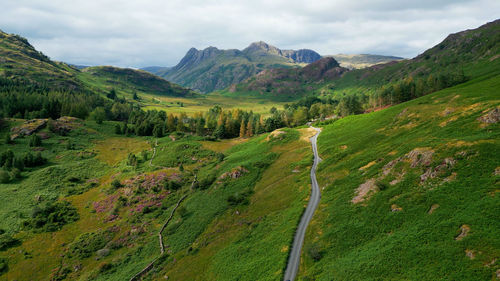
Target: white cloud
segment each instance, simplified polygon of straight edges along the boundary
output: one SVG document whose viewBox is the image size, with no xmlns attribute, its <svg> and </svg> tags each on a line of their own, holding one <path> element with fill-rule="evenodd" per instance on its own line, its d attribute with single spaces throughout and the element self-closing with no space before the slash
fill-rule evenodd
<svg viewBox="0 0 500 281">
<path fill-rule="evenodd" d="M 220 48 L 244 48 L 251 42 L 262 40 L 281 48 L 311 48 L 322 54 L 349 53 L 374 53 L 412 57 L 441 41 L 447 34 L 478 26 L 494 19 L 500 14 L 500 0 L 428 0 L 412 1 L 390 0 L 366 0 L 362 1 L 342 0 L 331 1 L 319 0 L 247 0 L 243 1 L 233 0 L 170 0 L 166 1 L 154 0 L 133 1 L 103 0 L 50 1 L 24 0 L 3 0 L 0 18 L 0 29 L 27 37 L 34 46 L 54 59 L 79 64 L 93 65 L 108 64 L 120 66 L 175 65 L 190 47 L 204 48 L 208 46 L 216 46 Z"/>
</svg>

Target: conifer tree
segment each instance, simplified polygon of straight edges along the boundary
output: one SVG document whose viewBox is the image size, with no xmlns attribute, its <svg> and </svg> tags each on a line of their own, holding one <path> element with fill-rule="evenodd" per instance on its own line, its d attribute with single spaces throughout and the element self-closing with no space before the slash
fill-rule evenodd
<svg viewBox="0 0 500 281">
<path fill-rule="evenodd" d="M 239 137 L 242 138 L 246 136 L 246 133 L 245 124 L 244 120 L 242 120 L 240 126 L 240 130 Z"/>
</svg>

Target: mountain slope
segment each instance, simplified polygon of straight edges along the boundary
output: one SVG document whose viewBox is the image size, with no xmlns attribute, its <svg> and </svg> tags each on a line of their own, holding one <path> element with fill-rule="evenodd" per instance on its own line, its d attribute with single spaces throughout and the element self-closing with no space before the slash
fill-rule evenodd
<svg viewBox="0 0 500 281">
<path fill-rule="evenodd" d="M 128 92 L 141 92 L 154 95 L 178 97 L 192 97 L 196 95 L 196 93 L 190 90 L 169 82 L 164 79 L 145 71 L 126 68 L 120 68 L 109 66 L 101 66 L 97 67 L 89 67 L 82 69 L 80 77 L 84 80 L 99 87 L 103 86 L 107 88 L 111 87 L 117 89 Z"/>
<path fill-rule="evenodd" d="M 345 67 L 351 69 L 359 69 L 368 67 L 377 64 L 386 63 L 394 61 L 398 61 L 403 60 L 403 58 L 394 56 L 373 55 L 369 54 L 338 54 L 330 56 L 336 59 L 342 67 Z"/>
<path fill-rule="evenodd" d="M 324 77 L 301 82 L 301 89 L 297 90 L 295 83 L 289 83 L 290 76 L 276 77 L 264 92 L 261 88 L 257 93 L 247 92 L 256 90 L 251 85 L 260 78 L 252 78 L 239 84 L 232 88 L 233 96 L 253 94 L 257 94 L 262 98 L 275 99 L 281 95 L 283 100 L 290 99 L 287 93 L 297 93 L 295 97 L 302 95 L 330 96 L 336 98 L 341 97 L 345 94 L 355 94 L 365 96 L 370 103 L 365 105 L 368 109 L 409 100 L 425 94 L 451 86 L 482 75 L 500 69 L 500 19 L 475 29 L 463 31 L 449 36 L 441 43 L 413 59 L 374 65 L 370 67 L 346 72 L 340 77 Z M 272 87 L 279 84 L 277 88 Z"/>
<path fill-rule="evenodd" d="M 55 90 L 83 90 L 83 85 L 76 77 L 74 69 L 63 63 L 53 61 L 42 53 L 38 51 L 24 38 L 18 35 L 8 34 L 0 31 L 0 77 L 16 83 L 22 84 L 26 86 L 30 85 Z"/>
<path fill-rule="evenodd" d="M 221 50 L 214 47 L 209 47 L 203 50 L 198 50 L 192 47 L 180 62 L 176 66 L 169 68 L 157 69 L 153 68 L 153 73 L 184 86 L 206 93 L 211 91 L 225 88 L 233 84 L 241 82 L 247 78 L 260 72 L 261 70 L 280 67 L 295 67 L 301 64 L 313 62 L 321 58 L 319 54 L 311 50 L 304 49 L 296 51 L 292 50 L 281 50 L 275 47 L 262 42 L 255 42 L 243 50 L 229 49 L 231 50 Z"/>
<path fill-rule="evenodd" d="M 297 99 L 308 94 L 311 88 L 309 85 L 319 83 L 325 80 L 331 80 L 340 78 L 342 74 L 348 71 L 348 69 L 341 67 L 337 61 L 331 57 L 325 57 L 302 68 L 294 68 L 290 69 L 282 68 L 271 69 L 265 70 L 241 83 L 232 87 L 222 93 L 228 96 L 238 96 L 247 95 L 264 97 L 268 99 L 285 101 Z"/>
<path fill-rule="evenodd" d="M 347 117 L 325 126 L 318 140 L 320 157 L 324 160 L 319 166 L 318 181 L 323 188 L 321 202 L 307 235 L 300 276 L 305 280 L 369 280 L 379 279 L 402 280 L 493 280 L 500 268 L 497 258 L 500 254 L 500 238 L 498 182 L 499 176 L 498 160 L 500 123 L 498 91 L 500 87 L 500 74 L 478 78 L 461 85 L 441 91 L 374 113 Z"/>
</svg>

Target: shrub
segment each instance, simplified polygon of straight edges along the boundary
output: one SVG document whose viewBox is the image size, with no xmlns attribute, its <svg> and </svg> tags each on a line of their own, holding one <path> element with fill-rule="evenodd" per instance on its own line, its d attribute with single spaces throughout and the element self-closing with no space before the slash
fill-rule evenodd
<svg viewBox="0 0 500 281">
<path fill-rule="evenodd" d="M 317 243 L 312 243 L 314 244 L 309 245 L 306 250 L 307 254 L 315 261 L 319 261 L 323 256 L 323 252 L 320 247 Z"/>
<path fill-rule="evenodd" d="M 121 183 L 118 179 L 114 179 L 111 184 L 112 187 L 116 189 L 121 188 L 123 185 Z"/>
<path fill-rule="evenodd" d="M 21 244 L 20 240 L 14 238 L 7 234 L 3 234 L 1 235 L 0 236 L 0 251 L 4 251 L 12 247 L 13 247 L 17 246 Z"/>
<path fill-rule="evenodd" d="M 12 142 L 11 137 L 9 133 L 7 133 L 4 138 L 5 140 L 5 144 L 11 144 Z"/>
<path fill-rule="evenodd" d="M 3 258 L 0 258 L 0 275 L 7 272 L 8 270 L 8 266 L 7 259 Z"/>
<path fill-rule="evenodd" d="M 77 211 L 69 202 L 65 201 L 61 201 L 57 202 L 50 202 L 45 205 L 41 207 L 36 206 L 33 208 L 31 218 L 25 221 L 23 224 L 25 227 L 34 229 L 38 231 L 52 232 L 61 229 L 63 225 L 78 220 L 79 216 Z"/>
<path fill-rule="evenodd" d="M 10 177 L 9 173 L 2 169 L 0 169 L 0 183 L 8 183 L 10 181 Z"/>
<path fill-rule="evenodd" d="M 236 195 L 231 195 L 227 198 L 227 202 L 228 202 L 230 206 L 244 205 L 248 205 L 249 204 L 249 200 L 248 198 L 253 192 L 250 190 L 249 190 L 239 193 L 234 194 Z"/>
<path fill-rule="evenodd" d="M 102 248 L 107 244 L 110 239 L 108 232 L 100 231 L 102 232 L 92 232 L 84 233 L 80 235 L 70 244 L 69 249 L 70 253 L 75 256 L 79 258 L 85 258 L 90 257 L 93 253 Z"/>
</svg>

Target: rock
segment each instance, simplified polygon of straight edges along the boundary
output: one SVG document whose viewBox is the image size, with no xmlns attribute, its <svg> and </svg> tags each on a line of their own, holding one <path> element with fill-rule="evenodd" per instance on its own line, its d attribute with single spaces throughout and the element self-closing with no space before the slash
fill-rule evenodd
<svg viewBox="0 0 500 281">
<path fill-rule="evenodd" d="M 474 259 L 476 254 L 475 255 L 475 250 L 466 249 L 465 251 L 467 258 L 468 256 L 471 260 Z"/>
<path fill-rule="evenodd" d="M 23 123 L 22 125 L 15 127 L 14 126 L 11 130 L 11 139 L 14 139 L 20 136 L 29 136 L 45 127 L 47 123 L 47 119 L 31 119 L 33 120 L 28 120 Z"/>
<path fill-rule="evenodd" d="M 445 171 L 445 170 L 450 169 L 455 165 L 456 161 L 452 158 L 445 158 L 442 163 L 434 168 L 428 168 L 425 173 L 420 176 L 421 180 L 421 182 L 424 182 L 429 179 L 437 177 L 437 176 Z M 453 174 L 449 176 L 451 177 L 446 178 L 445 181 L 449 181 L 453 180 L 456 176 L 456 173 L 454 176 Z"/>
<path fill-rule="evenodd" d="M 490 124 L 497 123 L 500 119 L 500 109 L 497 107 L 486 114 L 478 118 L 477 120 L 483 123 Z"/>
<path fill-rule="evenodd" d="M 368 199 L 369 199 L 370 195 L 377 190 L 377 186 L 375 185 L 376 179 L 373 178 L 368 180 L 364 183 L 359 186 L 356 190 L 357 195 L 350 201 L 354 204 L 355 204 L 359 203 Z"/>
<path fill-rule="evenodd" d="M 439 206 L 439 204 L 433 204 L 430 208 L 428 212 L 428 214 L 432 214 Z"/>
<path fill-rule="evenodd" d="M 460 227 L 461 233 L 454 239 L 458 241 L 459 241 L 463 239 L 463 238 L 467 236 L 471 229 L 470 226 L 464 224 Z"/>
<path fill-rule="evenodd" d="M 110 250 L 106 248 L 105 248 L 98 250 L 96 253 L 98 257 L 104 257 L 109 255 L 110 254 Z"/>
<path fill-rule="evenodd" d="M 241 166 L 238 166 L 230 171 L 223 174 L 218 178 L 222 179 L 229 178 L 236 179 L 240 177 L 244 174 L 249 172 L 248 170 Z"/>
<path fill-rule="evenodd" d="M 392 204 L 391 207 L 391 211 L 394 212 L 398 212 L 403 210 L 401 207 L 395 204 Z"/>
<path fill-rule="evenodd" d="M 414 168 L 418 166 L 428 166 L 430 165 L 432 161 L 432 157 L 435 151 L 429 148 L 425 147 L 423 148 L 416 148 L 409 152 L 405 157 L 405 158 L 410 160 L 410 165 L 413 169 Z"/>
</svg>

